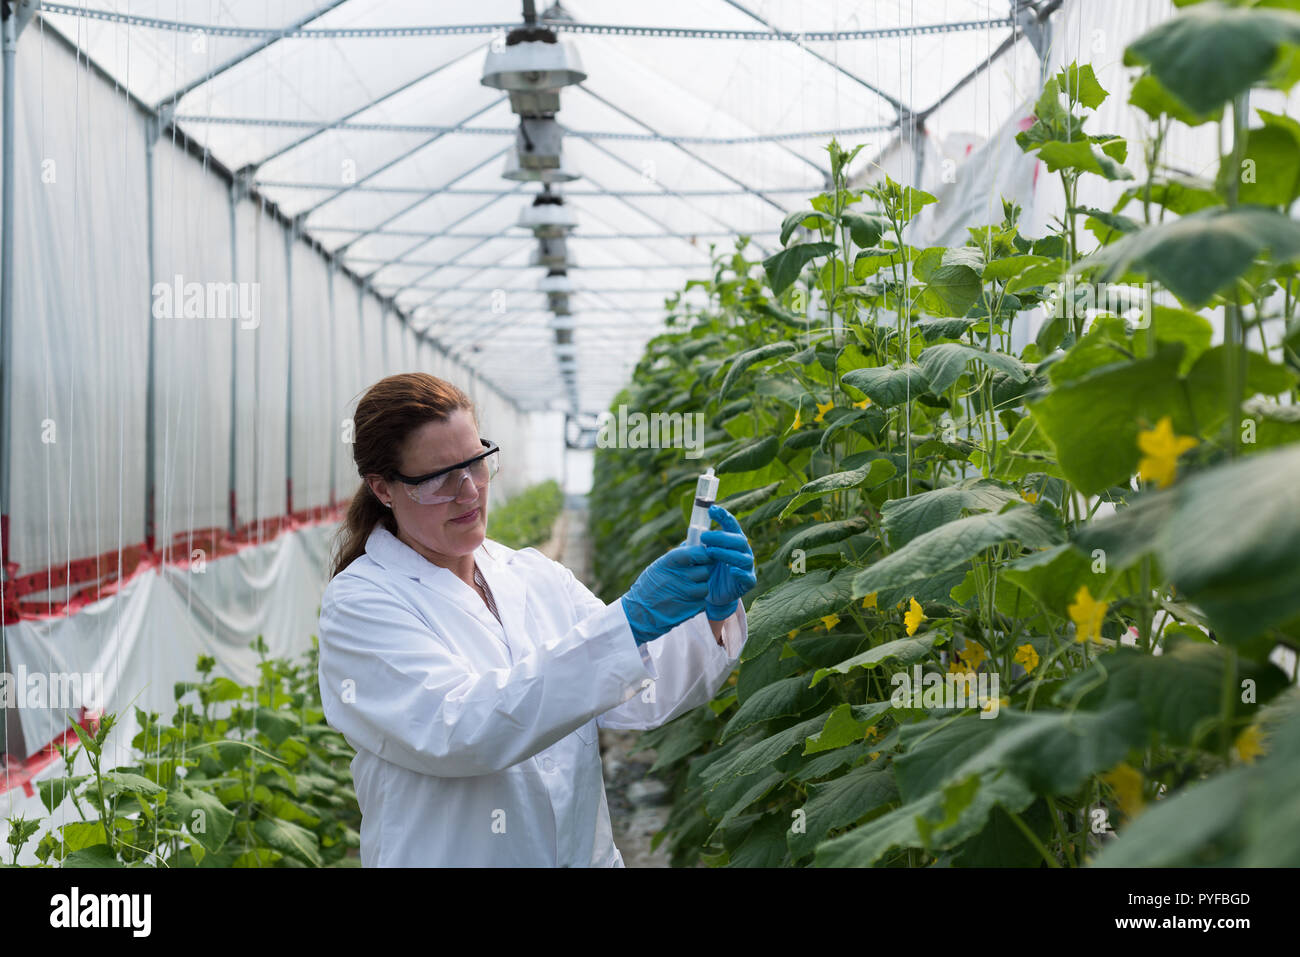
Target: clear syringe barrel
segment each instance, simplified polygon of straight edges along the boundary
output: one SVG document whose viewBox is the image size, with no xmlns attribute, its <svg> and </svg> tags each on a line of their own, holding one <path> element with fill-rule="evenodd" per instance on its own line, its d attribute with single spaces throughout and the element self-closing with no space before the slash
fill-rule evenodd
<svg viewBox="0 0 1300 957">
<path fill-rule="evenodd" d="M 696 493 L 688 530 L 687 545 L 692 546 L 700 545 L 700 535 L 709 529 L 712 521 L 709 515 L 709 508 L 716 500 L 719 484 L 719 480 L 711 466 L 698 480 Z"/>
</svg>

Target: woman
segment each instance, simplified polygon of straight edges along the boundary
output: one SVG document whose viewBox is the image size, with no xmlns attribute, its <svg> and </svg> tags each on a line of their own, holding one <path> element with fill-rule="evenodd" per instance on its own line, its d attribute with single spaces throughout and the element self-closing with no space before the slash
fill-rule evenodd
<svg viewBox="0 0 1300 957">
<path fill-rule="evenodd" d="M 623 597 L 606 606 L 565 568 L 531 548 L 515 550 L 485 538 L 489 483 L 501 452 L 481 437 L 471 401 L 460 389 L 426 373 L 383 378 L 361 398 L 354 419 L 354 459 L 364 482 L 350 506 L 319 618 L 319 678 L 325 717 L 357 749 L 352 769 L 362 815 L 362 866 L 623 866 L 611 835 L 596 728 L 651 729 L 709 701 L 734 667 L 747 636 L 745 611 L 738 599 L 756 585 L 752 552 L 734 517 L 718 506 L 712 513 L 724 528 L 703 533 L 701 546 L 673 548 L 647 568 Z"/>
</svg>

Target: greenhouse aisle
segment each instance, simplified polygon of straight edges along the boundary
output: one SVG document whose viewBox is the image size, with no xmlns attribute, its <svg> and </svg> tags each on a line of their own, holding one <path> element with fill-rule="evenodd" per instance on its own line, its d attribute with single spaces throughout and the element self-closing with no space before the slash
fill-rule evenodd
<svg viewBox="0 0 1300 957">
<path fill-rule="evenodd" d="M 599 733 L 606 791 L 615 842 L 628 868 L 666 868 L 670 866 L 666 843 L 652 851 L 651 843 L 656 832 L 663 828 L 669 815 L 669 795 L 665 783 L 646 775 L 656 758 L 654 749 L 646 749 L 630 754 L 642 732 L 601 729 Z M 566 494 L 564 510 L 557 520 L 552 539 L 539 549 L 572 571 L 579 580 L 592 588 L 590 541 L 587 534 L 588 508 L 586 495 Z"/>
</svg>

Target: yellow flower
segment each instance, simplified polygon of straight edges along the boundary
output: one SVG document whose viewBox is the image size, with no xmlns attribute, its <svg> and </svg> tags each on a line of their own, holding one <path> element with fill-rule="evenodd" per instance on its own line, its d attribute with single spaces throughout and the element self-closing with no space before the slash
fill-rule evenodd
<svg viewBox="0 0 1300 957">
<path fill-rule="evenodd" d="M 969 666 L 960 656 L 954 656 L 948 665 L 948 674 L 957 674 L 974 673 L 974 669 Z"/>
<path fill-rule="evenodd" d="M 876 740 L 881 736 L 874 724 L 866 729 L 864 736 L 864 740 Z"/>
<path fill-rule="evenodd" d="M 880 755 L 880 752 L 871 752 L 869 755 L 870 760 L 874 761 L 878 759 Z"/>
<path fill-rule="evenodd" d="M 1027 673 L 1032 673 L 1039 663 L 1039 657 L 1037 652 L 1033 645 L 1026 643 L 1016 649 L 1013 660 L 1022 665 Z"/>
<path fill-rule="evenodd" d="M 842 620 L 837 615 L 833 613 L 822 617 L 821 620 L 825 625 L 827 631 L 829 631 Z"/>
<path fill-rule="evenodd" d="M 866 398 L 859 402 L 852 403 L 854 408 L 862 409 L 866 407 L 871 402 L 870 398 Z"/>
<path fill-rule="evenodd" d="M 1238 757 L 1246 763 L 1253 763 L 1256 757 L 1264 753 L 1260 730 L 1258 724 L 1251 724 L 1240 733 L 1234 744 Z"/>
<path fill-rule="evenodd" d="M 1023 491 L 1020 496 L 1027 502 L 1034 505 L 1038 499 L 1038 493 L 1031 491 Z"/>
<path fill-rule="evenodd" d="M 1113 790 L 1121 810 L 1126 816 L 1131 818 L 1143 808 L 1145 801 L 1142 792 L 1143 779 L 1141 772 L 1122 761 L 1116 768 L 1100 776 Z"/>
<path fill-rule="evenodd" d="M 798 628 L 788 631 L 788 637 L 792 639 L 798 634 Z"/>
<path fill-rule="evenodd" d="M 1089 637 L 1100 643 L 1100 629 L 1109 604 L 1093 599 L 1087 585 L 1081 587 L 1076 595 L 1075 602 L 1068 607 L 1069 616 L 1076 626 L 1076 642 L 1085 642 Z"/>
<path fill-rule="evenodd" d="M 971 670 L 976 670 L 979 666 L 987 657 L 984 648 L 979 644 L 972 641 L 967 643 L 960 656 L 963 660 L 967 662 Z"/>
<path fill-rule="evenodd" d="M 1143 455 L 1139 464 L 1139 477 L 1162 488 L 1172 483 L 1176 475 L 1178 456 L 1199 444 L 1197 439 L 1185 436 L 1175 436 L 1170 416 L 1163 416 L 1154 429 L 1140 431 L 1137 438 L 1138 446 Z"/>
<path fill-rule="evenodd" d="M 1010 699 L 1005 696 L 995 699 L 991 698 L 985 699 L 981 707 L 981 711 L 986 712 L 992 711 L 995 701 L 999 708 L 1010 706 Z"/>
<path fill-rule="evenodd" d="M 906 632 L 909 637 L 914 634 L 922 621 L 926 619 L 921 607 L 914 597 L 910 601 L 909 609 L 904 618 L 907 628 Z"/>
<path fill-rule="evenodd" d="M 798 430 L 801 426 L 802 423 L 801 418 L 801 407 L 796 411 L 796 415 L 791 427 L 792 430 Z"/>
<path fill-rule="evenodd" d="M 870 608 L 873 609 L 878 609 L 877 602 L 877 592 L 872 592 L 863 598 L 861 605 L 864 609 Z"/>
<path fill-rule="evenodd" d="M 825 415 L 833 406 L 834 402 L 829 402 L 824 405 L 820 403 L 817 403 L 818 413 L 814 420 L 815 423 L 821 423 Z"/>
</svg>

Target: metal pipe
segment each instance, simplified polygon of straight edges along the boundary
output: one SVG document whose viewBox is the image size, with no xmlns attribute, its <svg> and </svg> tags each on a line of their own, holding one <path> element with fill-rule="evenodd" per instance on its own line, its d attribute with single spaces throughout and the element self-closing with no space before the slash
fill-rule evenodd
<svg viewBox="0 0 1300 957">
<path fill-rule="evenodd" d="M 14 172 L 15 96 L 14 85 L 18 30 L 15 14 L 6 13 L 3 22 L 3 134 L 2 181 L 0 185 L 0 329 L 0 578 L 8 579 L 8 565 L 10 561 L 9 532 L 12 431 L 12 354 L 14 223 Z"/>
</svg>

